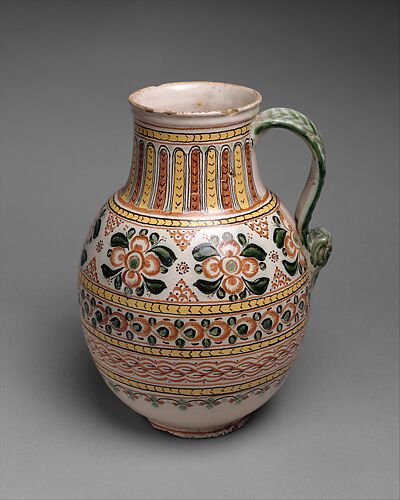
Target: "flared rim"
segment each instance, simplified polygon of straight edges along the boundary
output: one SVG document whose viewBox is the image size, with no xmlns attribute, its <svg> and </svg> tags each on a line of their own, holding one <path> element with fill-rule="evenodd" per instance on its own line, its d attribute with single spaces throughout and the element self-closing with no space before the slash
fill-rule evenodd
<svg viewBox="0 0 400 500">
<path fill-rule="evenodd" d="M 150 113 L 168 116 L 197 117 L 232 116 L 258 107 L 262 99 L 259 92 L 249 87 L 231 83 L 203 81 L 187 81 L 166 83 L 155 86 L 148 86 L 135 91 L 129 95 L 128 100 L 133 108 Z"/>
</svg>

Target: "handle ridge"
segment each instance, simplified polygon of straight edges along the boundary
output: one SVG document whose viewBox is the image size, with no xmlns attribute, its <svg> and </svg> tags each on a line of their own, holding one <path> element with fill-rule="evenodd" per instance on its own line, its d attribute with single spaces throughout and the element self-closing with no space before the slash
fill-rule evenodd
<svg viewBox="0 0 400 500">
<path fill-rule="evenodd" d="M 254 136 L 255 142 L 261 133 L 272 128 L 283 128 L 291 131 L 302 138 L 311 150 L 312 158 L 310 172 L 296 208 L 295 215 L 296 226 L 303 244 L 310 253 L 310 259 L 314 269 L 314 282 L 320 270 L 328 261 L 332 248 L 332 238 L 330 232 L 323 228 L 309 229 L 310 221 L 323 187 L 326 173 L 325 158 L 325 148 L 320 134 L 314 123 L 301 113 L 289 108 L 276 107 L 261 112 L 256 119 L 254 127 Z"/>
</svg>

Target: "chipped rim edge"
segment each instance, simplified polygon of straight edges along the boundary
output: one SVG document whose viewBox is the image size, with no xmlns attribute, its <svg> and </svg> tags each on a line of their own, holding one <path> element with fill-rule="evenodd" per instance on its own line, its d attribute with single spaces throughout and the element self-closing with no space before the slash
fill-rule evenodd
<svg viewBox="0 0 400 500">
<path fill-rule="evenodd" d="M 230 116 L 234 116 L 245 111 L 248 111 L 259 107 L 262 100 L 261 94 L 256 90 L 250 87 L 232 83 L 207 81 L 181 81 L 177 82 L 169 82 L 157 85 L 143 87 L 135 91 L 128 96 L 128 100 L 133 109 L 137 109 L 149 113 L 164 116 L 197 117 L 207 117 Z M 155 107 L 148 107 L 138 103 L 136 97 L 148 89 L 161 87 L 185 85 L 186 84 L 199 84 L 220 85 L 224 87 L 238 87 L 245 91 L 250 91 L 254 96 L 254 100 L 249 104 L 236 108 L 230 108 L 226 110 L 204 111 L 185 111 L 163 110 L 158 109 Z"/>
</svg>

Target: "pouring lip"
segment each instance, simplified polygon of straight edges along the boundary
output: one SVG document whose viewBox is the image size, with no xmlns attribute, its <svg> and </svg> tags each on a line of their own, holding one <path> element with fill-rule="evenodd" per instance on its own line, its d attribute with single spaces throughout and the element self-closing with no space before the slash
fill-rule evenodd
<svg viewBox="0 0 400 500">
<path fill-rule="evenodd" d="M 261 94 L 256 90 L 252 88 L 238 84 L 230 83 L 206 81 L 184 81 L 180 82 L 173 82 L 150 86 L 143 87 L 135 91 L 128 96 L 128 100 L 132 107 L 134 112 L 138 110 L 152 115 L 184 117 L 231 117 L 247 111 L 258 108 L 262 100 Z M 232 99 L 232 105 L 220 107 L 220 109 L 209 109 L 200 111 L 194 109 L 180 110 L 174 109 L 174 103 L 169 106 L 146 103 L 146 94 L 153 94 L 153 100 L 157 100 L 157 93 L 160 100 L 164 93 L 171 89 L 176 92 L 176 97 L 181 92 L 190 95 L 195 90 L 199 91 L 202 87 L 206 91 L 210 91 L 210 85 L 217 92 L 224 92 L 226 97 L 228 93 L 231 93 Z M 234 99 L 240 100 L 238 98 L 245 98 L 244 103 L 235 105 Z M 197 100 L 197 107 L 205 106 L 203 102 Z"/>
</svg>

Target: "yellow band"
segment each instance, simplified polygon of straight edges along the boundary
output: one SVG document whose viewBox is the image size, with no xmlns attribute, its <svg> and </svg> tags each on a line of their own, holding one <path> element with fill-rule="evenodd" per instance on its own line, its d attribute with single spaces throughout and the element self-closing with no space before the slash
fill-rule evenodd
<svg viewBox="0 0 400 500">
<path fill-rule="evenodd" d="M 263 216 L 271 212 L 277 207 L 278 203 L 276 196 L 272 193 L 270 201 L 259 208 L 253 211 L 245 213 L 240 213 L 231 217 L 211 219 L 179 219 L 167 218 L 160 216 L 153 216 L 132 212 L 118 205 L 114 197 L 110 198 L 108 202 L 110 210 L 119 216 L 134 222 L 147 225 L 169 227 L 207 227 L 239 223 L 254 219 L 258 217 Z"/>
<path fill-rule="evenodd" d="M 81 272 L 80 275 L 80 282 L 84 287 L 95 295 L 104 299 L 114 304 L 118 304 L 134 310 L 171 315 L 198 316 L 237 313 L 260 308 L 279 301 L 290 296 L 300 289 L 308 281 L 308 276 L 306 273 L 296 281 L 289 287 L 277 292 L 263 297 L 255 298 L 243 301 L 202 304 L 193 303 L 181 304 L 166 302 L 145 300 L 140 298 L 130 297 L 104 287 L 99 284 L 92 281 Z"/>
<path fill-rule="evenodd" d="M 162 131 L 149 128 L 136 124 L 135 127 L 135 132 L 144 137 L 169 143 L 191 143 L 214 142 L 223 141 L 240 137 L 250 132 L 250 124 L 234 129 L 215 132 L 204 132 L 192 134 L 190 133 L 179 133 Z"/>
</svg>

